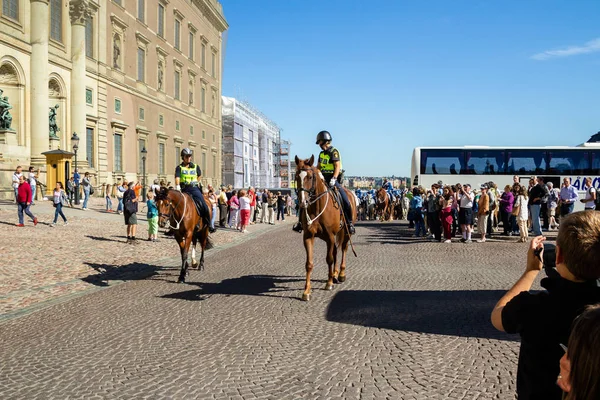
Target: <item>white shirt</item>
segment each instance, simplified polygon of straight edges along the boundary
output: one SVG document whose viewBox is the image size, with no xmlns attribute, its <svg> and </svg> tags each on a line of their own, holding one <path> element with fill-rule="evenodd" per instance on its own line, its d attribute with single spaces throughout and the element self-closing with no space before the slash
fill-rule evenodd
<svg viewBox="0 0 600 400">
<path fill-rule="evenodd" d="M 527 201 L 523 195 L 519 195 L 516 202 L 515 203 L 514 207 L 520 206 L 518 216 L 517 216 L 519 220 L 523 221 L 527 221 L 528 219 L 528 206 Z"/>
<path fill-rule="evenodd" d="M 244 196 L 243 197 L 239 197 L 238 200 L 240 204 L 240 210 L 249 210 L 251 209 L 250 204 L 251 200 L 248 197 Z"/>
<path fill-rule="evenodd" d="M 13 180 L 12 187 L 14 188 L 18 188 L 19 186 L 19 179 L 22 175 L 22 173 L 17 173 L 16 171 L 13 175 L 12 180 Z"/>
<path fill-rule="evenodd" d="M 472 208 L 473 206 L 474 193 L 470 192 L 468 193 L 466 192 L 460 196 L 460 208 Z"/>
<path fill-rule="evenodd" d="M 151 191 L 160 191 L 160 185 L 156 184 L 152 184 L 150 188 Z"/>
<path fill-rule="evenodd" d="M 592 196 L 592 193 L 596 190 L 592 187 L 586 187 L 585 210 L 586 209 L 595 209 L 595 202 Z"/>
<path fill-rule="evenodd" d="M 35 173 L 31 172 L 30 174 L 29 172 L 29 183 L 31 187 L 36 186 L 36 184 Z"/>
</svg>

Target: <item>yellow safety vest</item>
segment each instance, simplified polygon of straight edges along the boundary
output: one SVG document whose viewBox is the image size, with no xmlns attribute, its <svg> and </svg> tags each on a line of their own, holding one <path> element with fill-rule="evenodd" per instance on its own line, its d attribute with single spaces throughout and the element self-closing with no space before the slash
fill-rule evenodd
<svg viewBox="0 0 600 400">
<path fill-rule="evenodd" d="M 197 166 L 191 162 L 187 168 L 182 164 L 180 167 L 181 176 L 180 174 L 180 184 L 185 185 L 197 184 L 197 178 L 198 180 L 197 171 Z"/>
<path fill-rule="evenodd" d="M 340 164 L 340 171 L 341 169 L 342 161 L 338 151 L 332 147 L 326 151 L 322 151 L 319 155 L 319 168 L 323 173 L 328 174 L 333 174 L 335 169 L 335 165 L 330 159 L 330 154 L 337 151 Z"/>
</svg>

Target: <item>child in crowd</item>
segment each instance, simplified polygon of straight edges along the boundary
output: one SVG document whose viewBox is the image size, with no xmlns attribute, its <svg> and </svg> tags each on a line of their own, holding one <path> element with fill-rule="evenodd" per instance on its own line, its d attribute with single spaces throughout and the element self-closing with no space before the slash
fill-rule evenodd
<svg viewBox="0 0 600 400">
<path fill-rule="evenodd" d="M 106 208 L 106 212 L 113 212 L 112 208 L 111 191 L 111 185 L 107 183 L 105 186 L 105 190 Z"/>
<path fill-rule="evenodd" d="M 559 372 L 559 363 L 563 354 L 560 345 L 567 342 L 572 324 L 576 317 L 589 305 L 600 303 L 600 263 L 600 213 L 593 211 L 583 211 L 571 214 L 563 218 L 556 241 L 555 268 L 547 264 L 548 277 L 541 280 L 541 286 L 547 290 L 530 292 L 531 287 L 543 267 L 544 237 L 538 236 L 532 240 L 528 250 L 526 271 L 508 292 L 501 298 L 492 311 L 491 319 L 494 327 L 501 331 L 521 334 L 521 344 L 517 373 L 517 397 L 521 400 L 561 400 L 562 394 L 556 383 Z M 573 366 L 582 364 L 574 354 L 584 355 L 573 347 L 567 354 Z M 572 396 L 573 399 L 597 399 L 597 393 L 593 396 Z M 590 365 L 599 363 L 596 358 Z M 593 352 L 586 355 L 592 357 Z"/>
<path fill-rule="evenodd" d="M 158 210 L 154 200 L 154 191 L 150 190 L 147 194 L 147 210 L 148 232 L 148 241 L 157 242 L 158 224 Z"/>
</svg>

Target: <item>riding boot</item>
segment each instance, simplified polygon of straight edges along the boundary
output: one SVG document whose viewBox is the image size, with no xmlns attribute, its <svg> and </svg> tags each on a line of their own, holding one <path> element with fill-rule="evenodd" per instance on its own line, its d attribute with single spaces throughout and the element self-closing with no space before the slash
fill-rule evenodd
<svg viewBox="0 0 600 400">
<path fill-rule="evenodd" d="M 299 221 L 292 227 L 293 231 L 295 231 L 299 233 L 301 233 L 303 229 L 300 221 Z"/>
</svg>

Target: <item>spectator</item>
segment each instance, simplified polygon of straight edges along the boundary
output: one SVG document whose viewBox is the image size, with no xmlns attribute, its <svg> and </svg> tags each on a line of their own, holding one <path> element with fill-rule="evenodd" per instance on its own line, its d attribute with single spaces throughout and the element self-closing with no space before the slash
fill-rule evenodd
<svg viewBox="0 0 600 400">
<path fill-rule="evenodd" d="M 581 202 L 585 204 L 585 210 L 595 210 L 596 206 L 596 190 L 592 185 L 592 177 L 588 177 L 584 179 L 586 183 L 585 185 L 585 189 L 586 195 L 585 199 L 581 199 Z"/>
<path fill-rule="evenodd" d="M 531 189 L 529 193 L 529 203 L 531 215 L 533 235 L 536 236 L 542 236 L 542 229 L 540 219 L 541 206 L 543 199 L 548 197 L 548 191 L 546 186 L 542 177 L 537 177 L 537 183 Z"/>
<path fill-rule="evenodd" d="M 456 236 L 458 230 L 460 234 L 459 213 L 459 195 L 458 191 L 462 189 L 462 185 L 460 183 L 455 186 L 451 186 L 451 193 L 453 198 L 452 203 L 452 237 Z"/>
<path fill-rule="evenodd" d="M 563 178 L 563 185 L 560 191 L 560 202 L 561 218 L 564 217 L 573 212 L 574 207 L 574 203 L 579 199 L 577 191 L 570 183 L 570 178 Z"/>
<path fill-rule="evenodd" d="M 89 199 L 92 186 L 91 184 L 89 172 L 85 172 L 84 177 L 82 181 L 82 183 L 84 194 L 84 200 L 82 208 L 82 210 L 88 210 L 87 205 Z"/>
<path fill-rule="evenodd" d="M 23 213 L 27 214 L 32 220 L 35 226 L 38 222 L 37 218 L 33 215 L 29 209 L 31 204 L 32 198 L 32 194 L 30 186 L 22 174 L 19 177 L 19 184 L 17 196 L 18 212 L 19 223 L 15 226 L 24 227 L 24 218 Z"/>
<path fill-rule="evenodd" d="M 239 208 L 239 230 L 243 233 L 247 233 L 247 227 L 249 223 L 251 211 L 251 200 L 246 191 L 242 189 L 238 192 Z"/>
<path fill-rule="evenodd" d="M 443 194 L 441 200 L 440 198 L 442 208 L 441 211 L 441 220 L 445 239 L 444 243 L 451 243 L 452 233 L 452 223 L 453 219 L 452 212 L 452 208 L 454 201 L 454 197 L 449 186 L 443 187 Z"/>
<path fill-rule="evenodd" d="M 511 185 L 506 185 L 500 199 L 500 211 L 503 224 L 503 235 L 508 236 L 512 235 L 513 230 L 512 223 L 512 213 L 514 201 L 514 196 L 511 190 Z"/>
<path fill-rule="evenodd" d="M 134 188 L 134 182 L 132 181 L 128 183 L 128 188 L 125 192 L 123 196 L 124 208 L 124 219 L 127 226 L 127 243 L 133 244 L 137 243 L 136 240 L 137 216 L 136 214 L 138 211 L 138 199 L 135 193 Z"/>
<path fill-rule="evenodd" d="M 123 212 L 123 200 L 124 194 L 127 189 L 127 182 L 124 181 L 122 184 L 118 184 L 116 192 L 116 196 L 118 200 L 118 206 L 117 210 L 118 214 L 122 214 Z"/>
<path fill-rule="evenodd" d="M 66 192 L 68 197 L 69 205 L 71 207 L 73 207 L 73 199 L 75 191 L 75 188 L 74 179 L 72 175 L 67 182 Z"/>
<path fill-rule="evenodd" d="M 277 221 L 279 221 L 281 214 L 281 220 L 284 221 L 285 219 L 285 199 L 283 195 L 282 195 L 280 191 L 278 191 L 277 196 L 277 201 L 276 205 L 277 209 Z"/>
<path fill-rule="evenodd" d="M 514 197 L 513 208 L 513 212 L 511 216 L 512 225 L 513 229 L 513 235 L 515 235 L 519 234 L 518 214 L 514 212 L 514 207 L 520 192 L 520 188 L 523 187 L 518 183 L 513 183 L 512 188 L 512 192 Z"/>
<path fill-rule="evenodd" d="M 275 224 L 274 219 L 274 215 L 275 209 L 277 206 L 277 197 L 271 192 L 269 192 L 268 197 L 268 223 L 272 225 L 274 225 Z"/>
<path fill-rule="evenodd" d="M 477 240 L 478 243 L 482 243 L 486 242 L 487 225 L 490 213 L 490 197 L 488 194 L 489 189 L 487 185 L 481 185 L 481 195 L 478 202 L 478 228 L 481 238 Z"/>
<path fill-rule="evenodd" d="M 528 203 L 527 190 L 524 186 L 520 186 L 518 195 L 516 201 L 514 205 L 512 214 L 516 216 L 518 224 L 520 236 L 519 242 L 528 242 L 528 230 L 527 226 L 528 218 Z"/>
<path fill-rule="evenodd" d="M 22 175 L 22 168 L 21 166 L 17 166 L 15 172 L 13 173 L 12 180 L 12 184 L 14 191 L 15 198 L 15 202 L 18 203 L 18 194 L 20 183 L 20 178 Z"/>
<path fill-rule="evenodd" d="M 253 187 L 249 187 L 247 194 L 247 195 L 250 200 L 250 224 L 254 224 L 255 220 L 254 216 L 257 202 L 256 199 L 256 193 L 254 188 Z"/>
<path fill-rule="evenodd" d="M 161 186 L 159 183 L 159 179 L 154 179 L 152 186 L 151 184 L 150 190 L 156 193 L 160 192 Z"/>
<path fill-rule="evenodd" d="M 548 201 L 549 217 L 550 221 L 549 222 L 549 230 L 553 230 L 557 229 L 558 225 L 556 218 L 556 210 L 558 205 L 558 201 L 560 197 L 560 193 L 559 193 L 558 189 L 553 188 L 553 183 L 548 181 L 547 185 L 549 194 Z"/>
<path fill-rule="evenodd" d="M 560 373 L 557 379 L 558 386 L 567 394 L 565 400 L 594 399 L 600 399 L 600 386 L 599 382 L 600 370 L 600 303 L 592 306 L 588 306 L 584 312 L 575 319 L 569 339 L 568 346 L 560 361 Z"/>
<path fill-rule="evenodd" d="M 225 191 L 225 187 L 223 184 L 220 189 L 220 192 L 218 197 L 219 211 L 219 224 L 221 227 L 225 227 L 227 219 L 227 196 Z"/>
<path fill-rule="evenodd" d="M 140 198 L 143 188 L 140 182 L 138 181 L 137 181 L 134 187 L 134 191 L 136 195 L 137 198 Z"/>
<path fill-rule="evenodd" d="M 426 200 L 427 222 L 432 234 L 434 240 L 441 241 L 441 232 L 440 209 L 441 204 L 440 201 L 440 197 L 438 194 L 438 190 L 439 186 L 437 184 L 433 184 L 430 191 L 428 191 L 428 196 Z"/>
<path fill-rule="evenodd" d="M 28 171 L 29 171 L 28 179 L 32 192 L 32 201 L 31 206 L 35 205 L 36 192 L 37 182 L 38 177 L 39 179 L 40 168 L 38 168 L 37 172 L 35 172 L 34 167 L 30 166 Z"/>
<path fill-rule="evenodd" d="M 237 192 L 238 191 L 234 190 L 231 193 L 231 198 L 230 198 L 228 203 L 230 212 L 229 211 L 229 216 L 228 225 L 230 228 L 237 227 L 237 221 L 239 209 L 239 201 L 237 196 Z"/>
<path fill-rule="evenodd" d="M 465 184 L 461 189 L 459 195 L 459 222 L 461 227 L 462 237 L 461 241 L 465 243 L 471 243 L 472 226 L 473 222 L 473 207 L 474 195 L 471 191 L 471 187 L 470 184 Z"/>
<path fill-rule="evenodd" d="M 423 199 L 420 192 L 420 189 L 415 187 L 413 190 L 413 197 L 410 208 L 414 210 L 413 214 L 413 218 L 415 226 L 415 232 L 414 236 L 417 237 L 426 236 L 426 230 L 424 225 L 423 214 Z"/>
<path fill-rule="evenodd" d="M 81 182 L 80 173 L 79 175 L 78 170 L 77 167 L 74 171 L 74 175 L 73 175 L 75 187 L 76 197 L 77 195 L 77 200 L 76 205 L 79 205 L 79 201 L 81 198 L 80 186 Z"/>
<path fill-rule="evenodd" d="M 493 182 L 490 181 L 487 185 L 488 187 L 487 193 L 489 198 L 489 211 L 487 224 L 486 229 L 487 229 L 486 236 L 491 237 L 493 232 L 497 231 L 498 223 L 498 218 L 497 218 L 499 210 L 498 203 L 499 205 L 499 195 L 497 189 L 497 185 Z"/>
<path fill-rule="evenodd" d="M 288 216 L 291 216 L 291 212 L 293 204 L 292 198 L 290 194 L 286 195 L 286 212 Z"/>
<path fill-rule="evenodd" d="M 148 241 L 157 242 L 158 224 L 158 210 L 154 200 L 155 192 L 154 190 L 150 190 L 147 194 L 147 199 L 146 203 L 147 207 L 147 215 L 146 215 L 148 223 Z"/>
<path fill-rule="evenodd" d="M 269 222 L 268 216 L 269 196 L 269 191 L 265 188 L 261 198 L 261 205 L 262 209 L 261 216 L 261 223 L 265 223 L 265 218 L 268 224 Z"/>
<path fill-rule="evenodd" d="M 212 214 L 211 221 L 211 229 L 214 230 L 215 228 L 215 223 L 217 212 L 217 204 L 218 202 L 217 197 L 212 186 L 213 185 L 208 185 L 208 196 L 210 204 L 206 204 L 211 207 Z"/>
<path fill-rule="evenodd" d="M 521 335 L 521 345 L 517 373 L 517 395 L 520 400 L 536 399 L 561 400 L 561 392 L 556 383 L 559 372 L 559 361 L 563 354 L 559 345 L 567 342 L 573 320 L 586 306 L 600 302 L 600 288 L 597 281 L 600 276 L 600 213 L 584 211 L 571 214 L 563 220 L 559 229 L 556 245 L 555 263 L 556 267 L 547 278 L 542 279 L 541 284 L 546 290 L 542 292 L 529 292 L 543 266 L 543 242 L 545 238 L 540 236 L 533 239 L 527 253 L 527 266 L 525 272 L 510 290 L 499 300 L 491 314 L 492 323 L 498 330 Z"/>
<path fill-rule="evenodd" d="M 111 185 L 107 183 L 105 186 L 105 192 L 106 208 L 106 212 L 113 212 L 112 206 L 111 193 Z"/>
<path fill-rule="evenodd" d="M 68 199 L 64 191 L 62 182 L 57 182 L 56 186 L 53 192 L 53 205 L 55 208 L 55 212 L 54 219 L 51 226 L 55 227 L 58 220 L 59 214 L 62 218 L 66 227 L 67 223 L 67 219 L 63 213 L 62 208 L 66 203 Z"/>
</svg>

